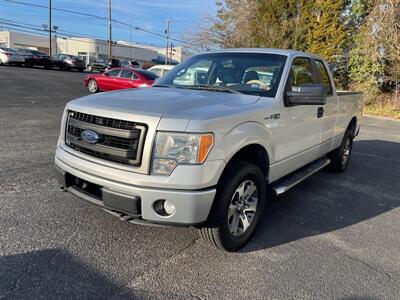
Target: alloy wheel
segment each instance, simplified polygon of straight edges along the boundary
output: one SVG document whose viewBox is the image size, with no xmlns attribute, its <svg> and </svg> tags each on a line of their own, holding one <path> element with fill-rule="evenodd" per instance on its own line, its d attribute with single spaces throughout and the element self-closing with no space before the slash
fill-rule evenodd
<svg viewBox="0 0 400 300">
<path fill-rule="evenodd" d="M 231 234 L 235 236 L 239 236 L 246 232 L 254 220 L 256 213 L 258 201 L 258 193 L 257 188 L 254 182 L 250 180 L 244 180 L 238 187 L 235 191 L 231 199 L 230 204 L 228 208 L 228 227 Z"/>
</svg>

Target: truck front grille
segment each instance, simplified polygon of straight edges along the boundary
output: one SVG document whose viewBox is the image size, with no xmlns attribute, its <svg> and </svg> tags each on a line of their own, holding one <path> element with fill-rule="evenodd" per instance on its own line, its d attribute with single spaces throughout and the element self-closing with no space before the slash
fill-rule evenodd
<svg viewBox="0 0 400 300">
<path fill-rule="evenodd" d="M 145 139 L 147 128 L 146 124 L 141 124 L 134 122 L 98 116 L 73 111 L 69 111 L 66 126 L 66 136 L 65 141 L 67 145 L 75 150 L 94 157 L 127 165 L 139 166 L 141 162 L 142 151 Z M 81 135 L 84 130 L 91 130 L 97 133 L 98 137 L 98 141 L 91 143 L 84 141 Z"/>
</svg>

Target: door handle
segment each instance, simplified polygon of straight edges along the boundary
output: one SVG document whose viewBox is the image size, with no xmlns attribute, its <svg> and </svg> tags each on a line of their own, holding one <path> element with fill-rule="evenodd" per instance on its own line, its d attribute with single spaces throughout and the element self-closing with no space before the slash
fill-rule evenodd
<svg viewBox="0 0 400 300">
<path fill-rule="evenodd" d="M 319 107 L 317 111 L 317 118 L 322 118 L 324 113 L 324 108 L 323 107 Z"/>
</svg>

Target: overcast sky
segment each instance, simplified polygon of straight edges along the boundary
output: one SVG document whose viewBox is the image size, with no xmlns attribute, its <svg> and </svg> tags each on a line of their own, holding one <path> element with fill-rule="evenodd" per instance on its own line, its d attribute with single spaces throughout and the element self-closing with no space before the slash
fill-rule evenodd
<svg viewBox="0 0 400 300">
<path fill-rule="evenodd" d="M 181 40 L 184 33 L 198 26 L 203 22 L 205 16 L 215 14 L 215 0 L 112 0 L 113 14 L 113 19 L 137 26 L 160 34 L 164 34 L 166 20 L 171 19 L 171 36 Z M 30 25 L 41 26 L 48 23 L 48 12 L 45 8 L 23 5 L 10 1 L 0 0 L 0 23 L 0 28 L 10 26 L 3 23 L 11 21 L 25 27 L 18 27 L 22 30 L 29 30 Z M 108 32 L 108 21 L 92 17 L 73 14 L 53 10 L 53 25 L 57 25 L 60 31 L 78 33 L 84 35 L 89 35 L 101 38 L 107 38 Z M 108 0 L 52 0 L 53 8 L 65 9 L 94 15 L 106 18 Z M 150 34 L 134 30 L 121 24 L 114 24 L 113 35 L 113 40 L 130 40 L 131 34 L 133 41 L 155 44 L 160 46 L 164 44 L 164 39 Z M 14 1 L 47 6 L 49 0 L 16 0 Z"/>
</svg>

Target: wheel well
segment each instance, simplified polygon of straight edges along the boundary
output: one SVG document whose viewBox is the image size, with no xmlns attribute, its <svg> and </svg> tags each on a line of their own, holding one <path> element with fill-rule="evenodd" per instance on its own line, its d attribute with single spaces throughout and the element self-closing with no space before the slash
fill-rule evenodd
<svg viewBox="0 0 400 300">
<path fill-rule="evenodd" d="M 347 128 L 351 130 L 353 134 L 354 137 L 356 135 L 357 121 L 356 117 L 353 117 L 349 124 Z"/>
<path fill-rule="evenodd" d="M 225 168 L 224 172 L 233 164 L 238 161 L 247 161 L 252 163 L 258 166 L 264 174 L 266 178 L 268 178 L 269 172 L 269 159 L 268 154 L 264 147 L 258 144 L 252 144 L 247 146 L 246 146 L 239 150 L 229 161 Z"/>
</svg>

